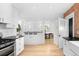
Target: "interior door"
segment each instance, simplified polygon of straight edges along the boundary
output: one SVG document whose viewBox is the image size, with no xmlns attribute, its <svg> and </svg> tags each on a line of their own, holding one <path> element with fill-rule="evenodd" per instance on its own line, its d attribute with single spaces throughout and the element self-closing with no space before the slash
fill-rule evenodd
<svg viewBox="0 0 79 59">
<path fill-rule="evenodd" d="M 59 44 L 58 43 L 59 47 L 59 48 L 63 48 L 63 37 L 64 37 L 66 32 L 65 19 L 61 18 L 59 18 L 58 21 L 59 25 L 58 23 L 58 40 L 59 38 L 58 42 Z"/>
</svg>

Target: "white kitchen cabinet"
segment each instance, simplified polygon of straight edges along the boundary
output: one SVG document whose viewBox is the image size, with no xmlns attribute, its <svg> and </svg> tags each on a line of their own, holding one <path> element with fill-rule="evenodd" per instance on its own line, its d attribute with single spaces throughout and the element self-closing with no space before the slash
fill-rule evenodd
<svg viewBox="0 0 79 59">
<path fill-rule="evenodd" d="M 76 47 L 71 48 L 71 46 L 74 46 L 70 43 L 71 42 L 64 39 L 63 42 L 63 49 L 64 55 L 69 56 L 76 56 L 77 55 L 74 51 L 73 49 Z M 75 51 L 76 51 L 76 50 L 75 49 Z"/>
<path fill-rule="evenodd" d="M 64 45 L 63 51 L 64 53 L 64 55 L 69 56 L 70 55 L 70 51 L 67 45 Z"/>
<path fill-rule="evenodd" d="M 20 48 L 18 47 L 20 46 L 19 43 L 19 39 L 16 39 L 16 55 L 20 54 L 19 53 Z"/>
<path fill-rule="evenodd" d="M 69 54 L 69 49 L 67 43 L 68 45 L 68 41 L 64 39 L 63 42 L 63 49 L 64 55 L 68 56 Z"/>
<path fill-rule="evenodd" d="M 76 55 L 77 56 L 79 56 L 79 41 L 70 41 L 69 45 L 71 49 Z"/>
<path fill-rule="evenodd" d="M 69 56 L 75 56 L 76 55 L 71 49 L 69 45 L 70 42 L 66 40 L 63 45 L 63 49 L 64 55 Z"/>
<path fill-rule="evenodd" d="M 16 39 L 16 55 L 19 55 L 24 49 L 24 37 L 23 37 Z"/>
<path fill-rule="evenodd" d="M 3 23 L 10 23 L 10 22 L 12 19 L 12 8 L 11 4 L 3 3 L 1 3 L 0 6 L 0 18 L 1 18 Z"/>
<path fill-rule="evenodd" d="M 24 37 L 21 37 L 20 40 L 20 49 L 21 47 L 20 51 L 23 51 L 24 47 Z"/>
<path fill-rule="evenodd" d="M 67 56 L 76 56 L 76 54 L 68 47 L 70 46 L 64 46 L 64 54 Z"/>
</svg>

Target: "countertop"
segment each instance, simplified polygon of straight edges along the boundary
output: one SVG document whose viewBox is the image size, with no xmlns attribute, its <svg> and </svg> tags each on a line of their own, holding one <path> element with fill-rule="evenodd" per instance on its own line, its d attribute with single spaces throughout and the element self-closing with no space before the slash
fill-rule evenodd
<svg viewBox="0 0 79 59">
<path fill-rule="evenodd" d="M 17 36 L 19 37 L 15 36 L 8 36 L 10 37 L 2 38 L 3 39 L 17 39 L 23 37 L 25 36 Z"/>
<path fill-rule="evenodd" d="M 51 32 L 44 32 L 47 34 L 53 33 Z"/>
<path fill-rule="evenodd" d="M 69 41 L 79 41 L 79 38 L 73 37 L 72 38 L 68 37 L 62 37 L 65 39 Z"/>
<path fill-rule="evenodd" d="M 27 34 L 32 35 L 37 35 L 39 33 L 44 33 L 41 31 L 34 31 L 32 32 L 24 32 L 27 36 Z"/>
<path fill-rule="evenodd" d="M 68 41 L 71 43 L 78 47 L 79 47 L 79 41 Z"/>
</svg>

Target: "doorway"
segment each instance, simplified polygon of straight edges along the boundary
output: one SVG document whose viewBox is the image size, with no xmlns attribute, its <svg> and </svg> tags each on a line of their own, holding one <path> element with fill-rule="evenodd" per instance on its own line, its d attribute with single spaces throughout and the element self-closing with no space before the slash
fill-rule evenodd
<svg viewBox="0 0 79 59">
<path fill-rule="evenodd" d="M 59 48 L 63 49 L 63 37 L 65 37 L 65 31 L 66 30 L 65 26 L 66 28 L 65 21 L 66 23 L 65 19 L 61 18 L 59 18 L 58 21 L 58 44 Z"/>
<path fill-rule="evenodd" d="M 53 42 L 53 33 L 45 33 L 45 44 L 52 44 Z"/>
<path fill-rule="evenodd" d="M 69 37 L 72 38 L 73 36 L 73 18 L 70 18 L 69 21 Z"/>
</svg>

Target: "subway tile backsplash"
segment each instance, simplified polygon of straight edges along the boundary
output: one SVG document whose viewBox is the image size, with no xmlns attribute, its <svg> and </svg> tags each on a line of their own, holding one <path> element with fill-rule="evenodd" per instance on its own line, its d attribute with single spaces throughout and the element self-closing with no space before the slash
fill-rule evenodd
<svg viewBox="0 0 79 59">
<path fill-rule="evenodd" d="M 0 24 L 0 32 L 2 33 L 3 37 L 11 36 L 15 36 L 16 34 L 16 29 L 10 29 L 6 28 L 6 25 L 4 24 Z"/>
</svg>

